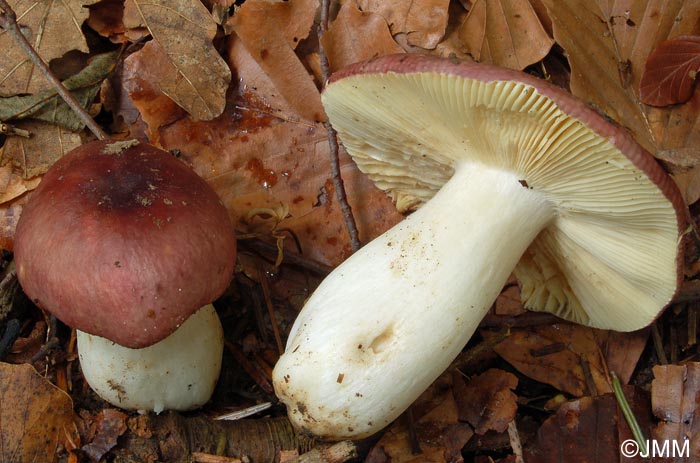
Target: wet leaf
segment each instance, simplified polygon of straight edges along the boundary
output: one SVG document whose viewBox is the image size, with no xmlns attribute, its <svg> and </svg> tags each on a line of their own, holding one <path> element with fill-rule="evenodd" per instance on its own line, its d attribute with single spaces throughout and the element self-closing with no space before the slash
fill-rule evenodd
<svg viewBox="0 0 700 463">
<path fill-rule="evenodd" d="M 0 363 L 0 429 L 0 461 L 9 463 L 44 462 L 55 461 L 57 447 L 69 439 L 77 440 L 73 417 L 72 402 L 69 396 L 37 374 L 33 367 L 27 364 L 15 365 Z"/>
<path fill-rule="evenodd" d="M 529 0 L 476 0 L 473 5 L 465 21 L 460 28 L 460 35 L 466 49 L 477 61 L 520 70 L 543 59 L 551 48 L 554 42 L 545 30 L 542 24 Z"/>
<path fill-rule="evenodd" d="M 351 253 L 342 214 L 336 200 L 330 174 L 327 134 L 322 124 L 307 120 L 303 114 L 296 112 L 296 104 L 315 102 L 320 108 L 320 95 L 314 86 L 313 95 L 304 102 L 289 101 L 276 84 L 281 81 L 284 88 L 291 88 L 282 68 L 274 67 L 266 70 L 237 36 L 231 36 L 227 60 L 237 73 L 237 84 L 229 93 L 225 113 L 211 121 L 193 121 L 177 108 L 168 105 L 149 77 L 159 63 L 142 55 L 128 57 L 120 79 L 127 91 L 116 94 L 128 93 L 149 128 L 148 137 L 167 149 L 175 149 L 213 186 L 227 207 L 238 231 L 255 231 L 270 239 L 272 231 L 258 220 L 248 221 L 245 217 L 254 209 L 288 207 L 289 215 L 277 225 L 287 237 L 288 249 L 328 265 L 337 265 Z M 342 174 L 362 239 L 366 242 L 391 226 L 401 218 L 386 194 L 378 189 L 363 175 L 343 151 L 341 158 Z M 274 3 L 282 7 L 288 7 L 288 3 Z M 295 238 L 299 240 L 300 250 L 294 244 Z M 274 69 L 277 74 L 270 76 L 269 69 Z M 292 50 L 290 57 L 299 61 Z M 290 32 L 279 33 L 287 38 Z"/>
<path fill-rule="evenodd" d="M 39 54 L 46 62 L 62 56 L 70 50 L 89 51 L 80 26 L 88 16 L 88 10 L 84 6 L 93 3 L 97 0 L 68 0 L 60 2 L 50 2 L 31 0 L 10 0 L 9 3 L 16 13 L 21 31 Z M 3 50 L 3 58 L 0 62 L 0 94 L 11 95 L 26 93 L 34 93 L 50 87 L 50 85 L 8 33 L 2 33 L 0 37 L 0 50 Z"/>
<path fill-rule="evenodd" d="M 146 26 L 160 52 L 164 54 L 161 70 L 157 83 L 161 91 L 196 119 L 201 120 L 209 120 L 221 114 L 224 108 L 226 91 L 231 80 L 230 71 L 214 46 L 212 41 L 216 33 L 216 24 L 207 9 L 197 0 L 153 0 L 149 1 L 137 0 L 127 0 L 125 4 L 124 22 L 127 27 Z"/>
<path fill-rule="evenodd" d="M 654 431 L 654 438 L 660 441 L 668 440 L 682 446 L 685 440 L 689 440 L 690 456 L 693 461 L 699 461 L 700 457 L 700 363 L 691 362 L 684 365 L 658 365 L 653 368 L 654 378 L 652 382 L 652 395 L 651 399 L 654 416 L 660 420 Z"/>
<path fill-rule="evenodd" d="M 691 98 L 697 75 L 700 70 L 700 36 L 694 35 L 683 35 L 660 43 L 648 58 L 644 70 L 640 84 L 640 98 L 643 103 L 654 106 L 664 106 L 686 102 Z"/>
</svg>

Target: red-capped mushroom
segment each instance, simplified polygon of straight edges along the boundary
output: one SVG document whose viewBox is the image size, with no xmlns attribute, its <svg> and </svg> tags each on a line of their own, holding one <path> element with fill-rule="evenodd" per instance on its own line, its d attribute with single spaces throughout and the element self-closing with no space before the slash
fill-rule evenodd
<svg viewBox="0 0 700 463">
<path fill-rule="evenodd" d="M 235 262 L 236 245 L 231 222 L 226 209 L 210 186 L 190 168 L 167 152 L 136 140 L 92 142 L 81 146 L 64 156 L 49 169 L 23 211 L 16 229 L 14 249 L 18 276 L 24 290 L 35 303 L 78 330 L 78 343 L 83 371 L 90 385 L 107 400 L 119 406 L 137 409 L 192 408 L 208 401 L 219 373 L 223 344 L 220 322 L 210 303 L 224 292 L 231 279 Z M 180 356 L 180 360 L 166 364 L 150 357 L 163 355 L 164 348 L 158 346 L 177 334 L 181 326 L 189 330 L 187 335 L 179 334 L 179 341 L 168 344 L 171 356 Z M 157 390 L 161 383 L 170 383 L 169 391 Z M 196 312 L 198 321 L 187 319 Z"/>
</svg>

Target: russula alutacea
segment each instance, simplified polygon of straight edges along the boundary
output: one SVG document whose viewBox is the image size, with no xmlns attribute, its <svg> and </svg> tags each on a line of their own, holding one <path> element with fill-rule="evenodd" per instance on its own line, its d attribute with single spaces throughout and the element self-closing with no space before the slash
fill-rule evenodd
<svg viewBox="0 0 700 463">
<path fill-rule="evenodd" d="M 399 55 L 353 65 L 333 75 L 322 95 L 328 117 L 357 166 L 402 206 L 423 206 L 345 261 L 326 278 L 308 300 L 290 332 L 286 350 L 273 371 L 275 391 L 287 407 L 290 418 L 301 430 L 333 439 L 365 436 L 376 432 L 398 417 L 446 368 L 468 341 L 512 272 L 519 280 L 525 306 L 594 327 L 625 331 L 636 330 L 652 322 L 673 297 L 679 285 L 682 258 L 683 204 L 676 186 L 652 157 L 624 131 L 560 88 L 527 74 L 484 65 L 417 55 Z"/>
<path fill-rule="evenodd" d="M 188 409 L 203 405 L 210 397 L 219 375 L 223 346 L 223 334 L 220 322 L 210 303 L 224 292 L 231 279 L 235 263 L 236 245 L 232 225 L 226 209 L 210 186 L 189 167 L 169 153 L 136 140 L 120 141 L 94 141 L 78 147 L 57 161 L 48 171 L 24 208 L 16 229 L 14 247 L 18 278 L 25 292 L 35 303 L 78 331 L 78 349 L 85 378 L 94 390 L 106 400 L 122 408 L 143 410 Z"/>
</svg>

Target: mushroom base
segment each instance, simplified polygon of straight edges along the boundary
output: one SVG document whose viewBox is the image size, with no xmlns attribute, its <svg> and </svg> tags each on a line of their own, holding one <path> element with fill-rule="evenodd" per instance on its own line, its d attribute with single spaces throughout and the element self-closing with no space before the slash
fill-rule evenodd
<svg viewBox="0 0 700 463">
<path fill-rule="evenodd" d="M 212 394 L 220 373 L 223 350 L 223 330 L 214 306 L 208 304 L 189 317 L 178 329 L 165 339 L 149 347 L 138 349 L 127 348 L 101 337 L 77 330 L 77 340 L 80 362 L 84 377 L 92 389 L 102 398 L 117 407 L 142 411 L 187 410 L 199 407 L 208 401 Z"/>
<path fill-rule="evenodd" d="M 330 274 L 315 291 L 299 315 L 291 331 L 285 353 L 274 368 L 273 377 L 276 394 L 287 406 L 290 419 L 298 427 L 310 433 L 332 439 L 364 437 L 378 431 L 395 419 L 445 370 L 467 342 L 501 290 L 519 259 L 536 236 L 555 217 L 555 210 L 542 193 L 532 190 L 514 174 L 474 164 L 458 165 L 451 180 L 422 208 L 353 255 Z"/>
</svg>

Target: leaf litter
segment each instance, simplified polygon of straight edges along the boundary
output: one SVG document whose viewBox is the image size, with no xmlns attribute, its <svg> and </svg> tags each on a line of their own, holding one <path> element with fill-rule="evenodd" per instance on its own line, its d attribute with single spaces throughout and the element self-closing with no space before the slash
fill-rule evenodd
<svg viewBox="0 0 700 463">
<path fill-rule="evenodd" d="M 116 136 L 146 138 L 180 156 L 216 189 L 245 239 L 241 241 L 242 267 L 223 314 L 231 333 L 243 333 L 237 357 L 263 384 L 276 357 L 269 320 L 255 311 L 271 303 L 283 333 L 324 271 L 349 256 L 349 247 L 328 171 L 328 150 L 320 92 L 322 80 L 316 32 L 319 2 L 312 0 L 226 2 L 112 0 L 39 4 L 15 1 L 20 24 L 42 56 L 56 68 L 70 50 L 96 57 L 95 37 L 126 50 L 117 66 L 82 81 L 80 68 L 64 77 L 86 91 L 83 105 L 89 106 L 99 91 L 98 113 L 111 115 L 107 123 Z M 507 429 L 518 423 L 527 461 L 618 461 L 621 442 L 631 436 L 610 390 L 609 371 L 615 371 L 626 384 L 628 398 L 647 435 L 657 439 L 688 439 L 697 444 L 697 339 L 690 327 L 698 327 L 691 309 L 678 304 L 660 319 L 664 345 L 653 347 L 648 330 L 627 334 L 604 332 L 522 314 L 514 285 L 498 300 L 496 312 L 464 352 L 470 359 L 441 377 L 413 406 L 413 412 L 389 427 L 367 455 L 367 461 L 486 461 L 484 451 L 495 461 L 516 461 L 509 448 L 516 445 Z M 423 53 L 474 60 L 531 72 L 565 87 L 625 127 L 669 168 L 691 205 L 700 195 L 700 155 L 698 151 L 698 91 L 694 88 L 696 63 L 675 57 L 679 42 L 694 44 L 700 9 L 699 0 L 594 2 L 538 0 L 461 1 L 423 0 L 417 2 L 346 0 L 332 3 L 330 28 L 322 39 L 332 72 L 354 61 L 396 52 Z M 13 229 L 27 195 L 53 161 L 85 139 L 43 80 L 4 34 L 3 97 L 19 104 L 13 109 L 0 101 L 0 118 L 32 134 L 27 138 L 8 136 L 0 154 L 0 244 L 11 250 Z M 84 414 L 62 414 L 77 422 L 80 435 L 69 439 L 98 460 L 121 450 L 119 437 L 125 434 L 148 440 L 150 429 L 125 424 L 124 415 L 91 401 L 75 376 L 72 392 Z M 341 169 L 364 243 L 401 219 L 388 198 L 371 184 L 341 151 Z M 71 356 L 59 350 L 48 370 L 53 381 L 63 384 Z M 249 396 L 257 384 L 234 366 L 226 370 L 221 382 L 245 385 Z M 214 404 L 246 403 L 243 395 L 219 392 Z M 664 348 L 676 353 L 676 364 L 653 367 Z M 17 436 L 3 434 L 2 449 L 14 448 L 7 443 L 28 432 L 19 427 Z M 40 384 L 25 382 L 26 393 L 34 393 Z M 41 402 L 29 402 L 30 412 L 42 410 Z M 276 242 L 285 253 L 279 267 Z M 14 116 L 21 111 L 29 117 L 20 121 Z M 697 267 L 690 257 L 688 274 Z"/>
</svg>

